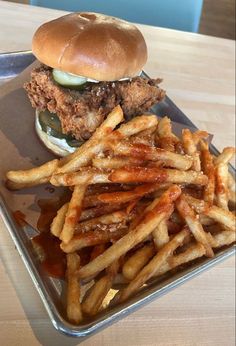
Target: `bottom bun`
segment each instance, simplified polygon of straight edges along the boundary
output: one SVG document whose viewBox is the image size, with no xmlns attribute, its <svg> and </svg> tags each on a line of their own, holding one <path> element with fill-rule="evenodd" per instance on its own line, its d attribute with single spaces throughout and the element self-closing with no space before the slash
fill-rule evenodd
<svg viewBox="0 0 236 346">
<path fill-rule="evenodd" d="M 39 112 L 36 108 L 35 128 L 36 132 L 40 139 L 49 150 L 55 154 L 62 157 L 74 152 L 77 149 L 74 147 L 72 147 L 68 145 L 65 139 L 63 139 L 57 138 L 47 134 L 47 133 L 42 130 L 38 117 L 39 116 Z"/>
</svg>

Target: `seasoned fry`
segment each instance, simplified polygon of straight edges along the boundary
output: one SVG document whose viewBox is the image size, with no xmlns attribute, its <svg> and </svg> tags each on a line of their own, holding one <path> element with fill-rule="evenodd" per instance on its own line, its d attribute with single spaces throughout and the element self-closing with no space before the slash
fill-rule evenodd
<svg viewBox="0 0 236 346">
<path fill-rule="evenodd" d="M 119 258 L 137 244 L 147 237 L 159 223 L 161 221 L 167 216 L 172 208 L 172 203 L 180 196 L 181 190 L 178 186 L 174 185 L 164 193 L 160 199 L 153 201 L 149 207 L 148 211 L 144 211 L 143 218 L 139 225 L 105 251 L 104 253 L 91 262 L 86 265 L 80 269 L 80 277 L 84 278 L 92 276 L 98 273 Z"/>
<path fill-rule="evenodd" d="M 132 190 L 128 191 L 115 192 L 99 194 L 98 199 L 104 203 L 125 203 L 136 199 L 150 193 L 163 188 L 164 184 L 150 183 L 151 184 L 147 184 L 139 186 Z"/>
<path fill-rule="evenodd" d="M 185 153 L 191 156 L 192 156 L 193 160 L 192 166 L 193 170 L 200 172 L 201 170 L 201 166 L 199 154 L 197 151 L 197 148 L 194 141 L 193 136 L 190 130 L 188 129 L 183 129 L 182 132 L 182 140 Z"/>
<path fill-rule="evenodd" d="M 235 154 L 236 153 L 236 149 L 233 147 L 227 147 L 225 148 L 224 148 L 222 153 L 215 158 L 214 161 L 215 165 L 217 165 L 221 163 L 226 164 L 227 164 L 231 161 Z"/>
<path fill-rule="evenodd" d="M 216 195 L 217 205 L 222 208 L 226 210 L 228 210 L 228 195 L 229 197 L 228 188 L 228 168 L 227 164 L 221 163 L 217 165 L 216 170 Z"/>
<path fill-rule="evenodd" d="M 209 135 L 207 131 L 198 130 L 196 131 L 193 133 L 192 132 L 192 137 L 195 145 L 197 146 L 199 144 L 200 140 L 204 139 L 208 139 L 207 138 Z"/>
<path fill-rule="evenodd" d="M 66 245 L 71 240 L 75 231 L 75 229 L 76 225 L 79 220 L 81 214 L 82 204 L 82 203 L 87 186 L 86 184 L 84 185 L 76 185 L 74 188 L 73 192 L 72 197 L 69 203 L 67 213 L 66 211 L 65 222 L 63 228 L 60 234 L 60 238 Z"/>
<path fill-rule="evenodd" d="M 50 230 L 51 232 L 54 236 L 59 237 L 63 228 L 66 216 L 68 209 L 69 203 L 65 203 L 57 212 L 57 214 L 54 218 L 52 223 L 50 227 Z"/>
<path fill-rule="evenodd" d="M 119 239 L 127 233 L 127 228 L 120 228 L 115 226 L 111 231 L 108 226 L 103 228 L 105 229 L 97 229 L 92 231 L 88 231 L 84 233 L 79 233 L 75 234 L 71 240 L 67 243 L 62 242 L 60 246 L 62 250 L 66 253 L 72 253 L 81 249 L 85 247 L 92 246 L 100 244 L 105 244 L 111 241 Z"/>
<path fill-rule="evenodd" d="M 213 219 L 221 224 L 225 226 L 230 230 L 235 232 L 236 228 L 236 218 L 234 214 L 228 211 L 221 208 L 218 208 L 217 206 L 213 206 L 209 208 L 206 207 L 205 211 L 204 209 L 204 214 Z"/>
<path fill-rule="evenodd" d="M 185 197 L 188 203 L 195 209 L 197 213 L 199 213 L 203 214 L 225 226 L 230 230 L 235 232 L 236 224 L 236 219 L 235 215 L 231 212 L 218 207 L 214 205 L 215 206 L 209 206 L 208 204 L 201 200 L 199 200 L 191 196 L 187 195 L 185 195 Z"/>
<path fill-rule="evenodd" d="M 189 233 L 188 229 L 184 229 L 176 235 L 169 243 L 165 245 L 139 273 L 129 284 L 122 292 L 120 298 L 121 302 L 126 300 L 134 293 L 148 280 L 149 280 L 162 265 L 170 255 L 174 252 L 176 248 L 183 244 L 184 240 Z"/>
<path fill-rule="evenodd" d="M 229 202 L 233 205 L 235 206 L 236 204 L 236 184 L 235 179 L 229 171 L 228 176 L 228 194 Z"/>
<path fill-rule="evenodd" d="M 153 236 L 154 243 L 156 247 L 156 249 L 160 249 L 166 244 L 169 242 L 168 228 L 167 224 L 167 220 L 165 219 L 163 220 L 162 220 L 153 232 L 152 234 Z"/>
<path fill-rule="evenodd" d="M 80 222 L 87 220 L 104 215 L 117 211 L 118 211 L 125 207 L 127 205 L 121 204 L 115 204 L 113 205 L 109 204 L 105 204 L 107 205 L 98 206 L 94 208 L 90 208 L 82 211 L 80 219 Z"/>
<path fill-rule="evenodd" d="M 143 164 L 144 162 L 143 160 L 130 157 L 120 156 L 116 156 L 118 157 L 98 158 L 94 158 L 93 161 L 93 167 L 100 169 L 107 170 L 115 169 L 126 166 L 139 166 Z"/>
<path fill-rule="evenodd" d="M 123 183 L 146 182 L 156 182 L 161 183 L 166 182 L 180 184 L 187 184 L 206 185 L 208 182 L 208 178 L 200 172 L 192 171 L 182 171 L 171 169 L 165 169 L 142 167 L 127 167 L 125 168 L 121 168 L 116 170 L 112 173 L 108 177 L 110 181 L 115 182 Z"/>
<path fill-rule="evenodd" d="M 94 316 L 98 312 L 103 300 L 106 296 L 111 287 L 112 283 L 112 279 L 113 278 L 108 275 L 101 277 L 98 281 L 97 280 L 86 298 L 82 303 L 82 309 L 83 313 L 89 316 Z"/>
<path fill-rule="evenodd" d="M 36 167 L 26 170 L 11 171 L 7 172 L 6 176 L 7 178 L 7 187 L 14 190 L 37 185 L 44 183 L 49 182 L 51 176 L 55 171 L 58 166 L 59 160 L 55 159 L 55 160 L 50 161 L 38 167 Z"/>
<path fill-rule="evenodd" d="M 82 310 L 86 315 L 90 316 L 94 316 L 99 310 L 103 301 L 111 287 L 119 266 L 118 262 L 117 261 L 113 263 L 112 263 L 110 267 L 107 268 L 107 274 L 101 278 L 97 281 L 95 283 L 88 295 L 85 299 L 82 304 Z"/>
<path fill-rule="evenodd" d="M 75 172 L 81 167 L 88 165 L 92 158 L 97 154 L 98 154 L 103 147 L 103 140 L 119 123 L 123 121 L 124 117 L 123 116 L 123 111 L 119 105 L 114 108 L 112 112 L 109 114 L 105 120 L 89 139 L 72 154 L 69 161 L 66 158 L 66 161 L 62 159 L 61 163 L 61 167 L 59 167 L 56 173 L 64 173 Z M 64 164 L 62 163 L 67 162 Z"/>
<path fill-rule="evenodd" d="M 207 175 L 208 179 L 208 183 L 205 187 L 204 192 L 204 200 L 211 205 L 213 205 L 215 194 L 215 167 L 213 163 L 213 157 L 210 153 L 208 147 L 208 146 L 205 142 L 201 141 L 200 140 L 201 148 L 201 158 L 202 168 L 205 175 Z"/>
<path fill-rule="evenodd" d="M 178 137 L 173 134 L 172 129 L 171 122 L 169 118 L 165 116 L 159 122 L 157 127 L 156 136 L 156 141 L 158 145 L 162 148 L 172 152 L 175 151 L 175 146 L 179 141 Z"/>
<path fill-rule="evenodd" d="M 128 122 L 121 125 L 118 129 L 114 131 L 114 135 L 110 136 L 113 140 L 116 136 L 119 141 L 121 139 L 121 135 L 123 139 L 124 138 L 129 137 L 141 132 L 142 131 L 152 128 L 152 127 L 157 125 L 158 121 L 156 116 L 154 115 L 143 115 L 135 117 Z"/>
<path fill-rule="evenodd" d="M 194 244 L 190 245 L 189 246 L 185 251 L 180 253 L 180 254 L 172 256 L 157 270 L 154 276 L 159 276 L 183 264 L 194 260 L 205 255 L 205 249 L 203 245 L 199 243 Z M 231 244 L 231 243 L 235 242 L 235 232 L 225 231 L 217 234 L 213 236 L 213 243 L 211 244 L 213 248 L 216 248 Z"/>
<path fill-rule="evenodd" d="M 108 183 L 111 181 L 108 179 L 109 173 L 104 173 L 98 170 L 94 169 L 89 169 L 87 170 L 82 170 L 72 173 L 61 173 L 53 175 L 50 180 L 51 184 L 55 186 L 68 186 L 81 185 L 86 184 L 89 178 L 89 183 L 91 184 L 104 183 Z"/>
<path fill-rule="evenodd" d="M 153 245 L 152 243 L 150 244 L 145 245 L 140 249 L 139 249 L 130 257 L 128 259 L 123 266 L 122 271 L 124 277 L 130 281 L 134 279 L 138 273 L 148 262 L 154 255 L 155 254 L 155 250 Z"/>
<path fill-rule="evenodd" d="M 139 143 L 135 144 L 131 144 L 123 141 L 124 142 L 119 142 L 119 144 L 111 142 L 110 145 L 116 155 L 120 155 L 135 158 L 140 160 L 161 161 L 163 162 L 164 166 L 175 168 L 182 170 L 188 170 L 192 165 L 192 159 L 190 156 L 177 154 L 160 148 L 157 148 L 143 144 Z"/>
<path fill-rule="evenodd" d="M 210 245 L 206 234 L 202 226 L 193 210 L 189 205 L 186 200 L 184 196 L 183 195 L 176 201 L 176 205 L 177 209 L 182 217 L 183 217 L 192 233 L 197 241 L 201 243 L 205 248 L 206 252 L 207 257 L 213 257 L 214 255 L 213 251 Z"/>
<path fill-rule="evenodd" d="M 70 253 L 72 254 L 67 254 L 67 316 L 68 318 L 71 322 L 79 324 L 81 322 L 82 318 L 82 314 L 80 302 L 80 285 L 79 280 L 78 271 L 80 264 L 80 260 L 79 256 L 75 253 Z"/>
<path fill-rule="evenodd" d="M 116 224 L 121 222 L 127 218 L 127 214 L 125 211 L 121 210 L 120 210 L 112 213 L 103 215 L 89 220 L 78 223 L 75 227 L 75 233 L 86 232 L 94 229 L 100 225 L 109 225 Z"/>
</svg>

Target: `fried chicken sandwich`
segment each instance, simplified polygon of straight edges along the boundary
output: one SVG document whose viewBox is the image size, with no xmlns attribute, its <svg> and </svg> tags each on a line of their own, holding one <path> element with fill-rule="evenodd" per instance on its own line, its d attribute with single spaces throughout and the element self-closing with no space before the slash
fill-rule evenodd
<svg viewBox="0 0 236 346">
<path fill-rule="evenodd" d="M 72 13 L 46 23 L 39 27 L 33 37 L 32 48 L 33 53 L 42 64 L 31 72 L 31 80 L 24 85 L 32 105 L 36 110 L 36 130 L 40 138 L 49 149 L 58 155 L 63 156 L 73 151 L 84 141 L 88 139 L 108 114 L 116 105 L 120 104 L 127 119 L 140 114 L 150 109 L 151 106 L 164 98 L 165 93 L 158 85 L 161 79 L 147 79 L 141 76 L 142 69 L 147 59 L 147 47 L 143 36 L 136 26 L 120 19 L 101 14 L 86 12 Z"/>
</svg>

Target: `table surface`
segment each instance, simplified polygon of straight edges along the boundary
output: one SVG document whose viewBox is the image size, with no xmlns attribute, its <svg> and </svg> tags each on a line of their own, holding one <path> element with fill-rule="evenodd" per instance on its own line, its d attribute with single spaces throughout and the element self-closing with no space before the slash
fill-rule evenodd
<svg viewBox="0 0 236 346">
<path fill-rule="evenodd" d="M 201 35 L 141 25 L 138 25 L 145 37 L 148 47 L 149 57 L 145 70 L 151 77 L 160 77 L 164 79 L 163 86 L 173 100 L 198 127 L 214 134 L 214 144 L 221 150 L 224 146 L 235 145 L 234 107 L 235 103 L 234 63 L 235 59 L 234 54 L 235 45 L 234 41 Z M 235 305 L 234 296 L 235 279 L 234 272 L 234 258 L 230 258 L 163 297 L 155 301 L 99 333 L 83 341 L 83 345 L 146 345 L 234 345 L 234 309 Z M 1 219 L 0 222 L 0 345 L 79 345 L 78 340 L 69 338 L 60 334 L 53 328 L 41 301 Z M 32 35 L 40 24 L 63 14 L 65 12 L 0 1 L 0 52 L 4 52 L 30 49 Z"/>
</svg>

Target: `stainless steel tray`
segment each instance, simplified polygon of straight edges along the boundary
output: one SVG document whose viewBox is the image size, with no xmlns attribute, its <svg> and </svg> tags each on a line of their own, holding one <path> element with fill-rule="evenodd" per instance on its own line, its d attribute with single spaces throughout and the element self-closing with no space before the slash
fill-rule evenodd
<svg viewBox="0 0 236 346">
<path fill-rule="evenodd" d="M 137 295 L 126 302 L 110 308 L 100 313 L 94 318 L 84 322 L 79 326 L 73 325 L 67 322 L 65 318 L 65 308 L 62 303 L 60 297 L 63 287 L 63 282 L 49 277 L 41 270 L 39 261 L 36 257 L 30 239 L 37 233 L 32 227 L 27 225 L 22 228 L 17 225 L 13 218 L 10 210 L 10 206 L 6 204 L 2 196 L 0 194 L 0 210 L 9 232 L 42 300 L 52 322 L 55 328 L 64 334 L 81 338 L 96 332 L 139 308 L 143 305 L 160 296 L 202 272 L 235 253 L 235 245 L 228 246 L 216 252 L 214 259 L 202 258 L 173 274 L 164 276 L 161 281 L 159 279 L 154 280 L 142 289 Z M 13 53 L 0 54 L 0 82 L 10 79 L 16 76 L 30 64 L 34 61 L 34 57 L 30 51 Z M 172 121 L 180 123 L 187 127 L 197 129 L 194 125 L 167 96 L 165 100 L 152 108 L 153 113 L 159 116 L 168 115 Z M 212 144 L 210 147 L 213 154 L 217 155 L 218 151 Z M 235 170 L 231 167 L 232 172 L 235 174 Z"/>
</svg>

